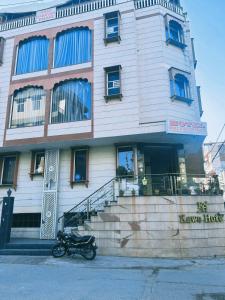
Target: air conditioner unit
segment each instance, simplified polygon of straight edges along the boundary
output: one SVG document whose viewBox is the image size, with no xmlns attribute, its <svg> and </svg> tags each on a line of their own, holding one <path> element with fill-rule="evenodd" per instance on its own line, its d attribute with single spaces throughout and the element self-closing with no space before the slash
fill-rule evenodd
<svg viewBox="0 0 225 300">
<path fill-rule="evenodd" d="M 4 64 L 3 63 L 3 57 L 4 51 L 5 39 L 2 37 L 0 37 L 0 65 Z"/>
</svg>

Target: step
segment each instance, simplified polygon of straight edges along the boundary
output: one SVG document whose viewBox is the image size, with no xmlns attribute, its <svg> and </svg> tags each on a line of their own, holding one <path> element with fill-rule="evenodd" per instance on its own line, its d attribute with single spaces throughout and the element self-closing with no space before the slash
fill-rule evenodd
<svg viewBox="0 0 225 300">
<path fill-rule="evenodd" d="M 7 244 L 6 244 L 4 248 L 5 249 L 37 249 L 35 250 L 43 249 L 47 250 L 52 248 L 55 243 L 56 242 L 46 243 L 41 243 L 37 244 L 29 243 L 15 243 L 11 242 Z"/>
<path fill-rule="evenodd" d="M 17 255 L 34 256 L 50 256 L 51 254 L 51 250 L 49 249 L 0 249 L 0 255 Z"/>
</svg>

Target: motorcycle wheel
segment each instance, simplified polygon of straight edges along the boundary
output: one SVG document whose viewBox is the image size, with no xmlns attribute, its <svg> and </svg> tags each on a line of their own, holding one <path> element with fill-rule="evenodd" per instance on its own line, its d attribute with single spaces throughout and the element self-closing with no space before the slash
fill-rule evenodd
<svg viewBox="0 0 225 300">
<path fill-rule="evenodd" d="M 95 250 L 92 246 L 90 247 L 84 248 L 81 255 L 87 260 L 93 260 L 96 256 L 96 248 Z"/>
<path fill-rule="evenodd" d="M 52 252 L 53 257 L 57 258 L 62 257 L 66 254 L 66 250 L 65 246 L 61 245 L 62 244 L 58 244 L 54 246 L 53 245 Z"/>
</svg>

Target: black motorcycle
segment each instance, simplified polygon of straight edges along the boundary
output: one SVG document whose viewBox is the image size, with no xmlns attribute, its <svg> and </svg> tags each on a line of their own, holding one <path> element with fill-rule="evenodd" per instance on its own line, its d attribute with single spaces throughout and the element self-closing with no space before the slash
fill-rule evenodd
<svg viewBox="0 0 225 300">
<path fill-rule="evenodd" d="M 67 254 L 68 255 L 78 254 L 82 256 L 86 259 L 88 260 L 92 260 L 94 259 L 96 255 L 96 251 L 97 247 L 95 241 L 95 237 L 90 235 L 86 236 L 81 236 L 77 234 L 67 234 L 61 231 L 59 231 L 57 235 L 57 244 L 53 246 L 52 251 L 52 255 L 57 258 L 62 257 Z"/>
</svg>

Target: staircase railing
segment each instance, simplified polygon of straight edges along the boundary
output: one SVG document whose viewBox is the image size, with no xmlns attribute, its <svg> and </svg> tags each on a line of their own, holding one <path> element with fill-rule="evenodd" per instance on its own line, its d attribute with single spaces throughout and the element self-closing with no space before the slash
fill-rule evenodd
<svg viewBox="0 0 225 300">
<path fill-rule="evenodd" d="M 62 222 L 63 227 L 75 227 L 83 224 L 84 220 L 90 220 L 90 217 L 97 214 L 97 212 L 102 210 L 104 209 L 104 205 L 109 205 L 107 204 L 111 201 L 115 201 L 116 199 L 115 193 L 115 189 L 114 187 L 116 178 L 113 178 L 98 189 L 86 198 L 61 216 L 58 220 L 58 222 Z"/>
<path fill-rule="evenodd" d="M 62 225 L 62 227 L 76 227 L 84 224 L 84 221 L 90 220 L 91 216 L 95 216 L 99 211 L 103 211 L 105 206 L 109 206 L 114 201 L 116 201 L 118 196 L 122 197 L 125 196 L 209 196 L 222 195 L 223 191 L 221 187 L 217 176 L 206 176 L 203 174 L 194 175 L 186 174 L 146 174 L 137 176 L 133 175 L 127 176 L 122 176 L 113 178 L 90 195 L 61 216 L 58 220 Z"/>
</svg>

